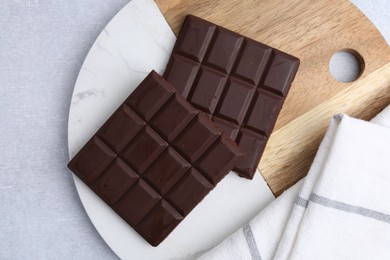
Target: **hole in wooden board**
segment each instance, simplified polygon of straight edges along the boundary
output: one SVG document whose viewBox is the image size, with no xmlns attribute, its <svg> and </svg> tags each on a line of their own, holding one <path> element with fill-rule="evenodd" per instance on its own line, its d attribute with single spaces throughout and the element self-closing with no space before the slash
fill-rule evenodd
<svg viewBox="0 0 390 260">
<path fill-rule="evenodd" d="M 340 82 L 346 83 L 351 82 L 357 80 L 361 76 L 363 72 L 365 67 L 365 63 L 363 58 L 357 51 L 350 49 L 344 49 L 334 53 L 330 59 L 329 64 L 329 69 L 330 73 L 334 79 Z"/>
</svg>

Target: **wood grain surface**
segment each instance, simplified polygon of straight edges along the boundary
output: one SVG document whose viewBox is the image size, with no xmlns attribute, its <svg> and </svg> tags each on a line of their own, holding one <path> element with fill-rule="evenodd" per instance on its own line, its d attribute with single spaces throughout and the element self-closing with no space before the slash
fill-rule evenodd
<svg viewBox="0 0 390 260">
<path fill-rule="evenodd" d="M 333 114 L 344 113 L 360 118 L 369 119 L 390 103 L 390 48 L 372 23 L 354 6 L 346 0 L 313 1 L 309 0 L 191 0 L 155 0 L 175 33 L 178 33 L 186 15 L 192 14 L 289 53 L 301 59 L 301 66 L 278 119 L 275 129 L 269 141 L 258 168 L 276 196 L 306 175 L 316 151 L 329 123 L 329 119 Z M 342 83 L 333 79 L 329 72 L 329 61 L 333 53 L 342 50 L 348 50 L 360 57 L 361 66 L 364 71 L 356 81 L 349 83 Z"/>
</svg>

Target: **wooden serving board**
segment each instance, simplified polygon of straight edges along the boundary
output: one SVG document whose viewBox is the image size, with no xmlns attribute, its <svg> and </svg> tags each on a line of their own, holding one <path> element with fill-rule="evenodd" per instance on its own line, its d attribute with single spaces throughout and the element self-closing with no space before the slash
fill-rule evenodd
<svg viewBox="0 0 390 260">
<path fill-rule="evenodd" d="M 187 14 L 193 14 L 227 28 L 301 58 L 300 68 L 277 122 L 275 129 L 269 141 L 259 166 L 261 173 L 274 193 L 278 195 L 306 175 L 332 115 L 340 113 L 344 113 L 364 119 L 370 119 L 390 103 L 390 48 L 372 23 L 354 6 L 348 1 L 342 0 L 312 1 L 308 0 L 186 0 L 155 0 L 175 33 L 179 32 L 182 22 Z M 361 58 L 362 75 L 355 81 L 350 83 L 342 83 L 333 79 L 329 72 L 329 61 L 333 53 L 342 50 L 349 50 Z"/>
</svg>

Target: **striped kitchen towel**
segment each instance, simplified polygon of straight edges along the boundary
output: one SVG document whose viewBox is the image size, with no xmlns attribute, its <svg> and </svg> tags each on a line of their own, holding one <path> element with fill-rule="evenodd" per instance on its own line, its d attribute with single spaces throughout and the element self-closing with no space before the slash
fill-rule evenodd
<svg viewBox="0 0 390 260">
<path fill-rule="evenodd" d="M 390 106 L 369 122 L 355 119 L 345 115 L 339 115 L 332 118 L 328 129 L 306 178 L 299 182 L 284 193 L 261 212 L 248 224 L 202 256 L 201 259 L 390 259 Z"/>
</svg>

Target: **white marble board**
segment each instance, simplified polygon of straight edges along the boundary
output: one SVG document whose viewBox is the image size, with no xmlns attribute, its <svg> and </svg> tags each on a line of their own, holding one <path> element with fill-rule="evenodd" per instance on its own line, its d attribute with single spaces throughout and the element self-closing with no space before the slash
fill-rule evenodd
<svg viewBox="0 0 390 260">
<path fill-rule="evenodd" d="M 152 69 L 162 74 L 165 67 L 176 38 L 153 0 L 133 0 L 116 15 L 101 33 L 91 48 L 80 71 L 73 93 L 69 116 L 68 135 L 69 154 L 71 159 L 93 134 L 126 98 Z M 274 199 L 272 193 L 258 172 L 252 181 L 240 178 L 232 171 L 185 219 L 170 235 L 165 241 L 155 248 L 151 246 L 143 239 L 80 180 L 74 175 L 76 187 L 84 207 L 93 224 L 102 237 L 115 253 L 122 259 L 166 259 L 194 257 L 211 248 L 243 225 L 259 212 L 264 206 Z"/>
</svg>

